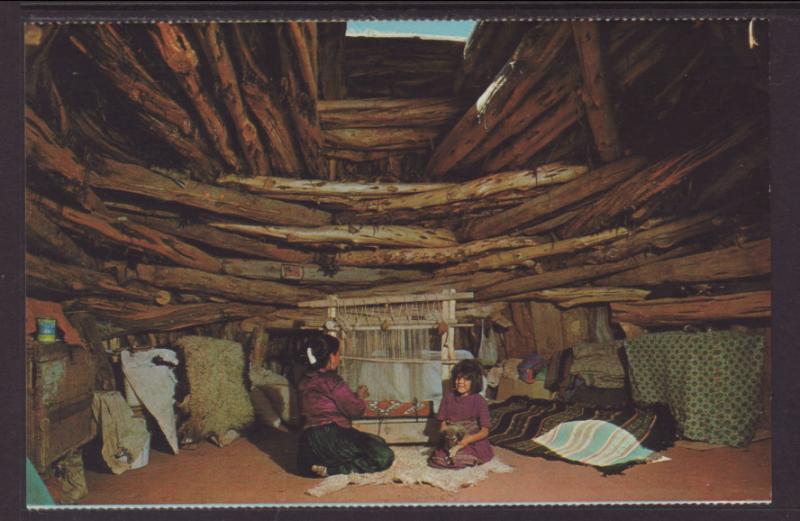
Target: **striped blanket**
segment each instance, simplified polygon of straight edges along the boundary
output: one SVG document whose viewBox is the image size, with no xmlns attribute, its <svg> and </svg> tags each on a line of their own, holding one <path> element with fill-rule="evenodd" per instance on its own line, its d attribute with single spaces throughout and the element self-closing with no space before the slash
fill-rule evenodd
<svg viewBox="0 0 800 521">
<path fill-rule="evenodd" d="M 514 396 L 503 402 L 490 405 L 491 426 L 489 440 L 493 444 L 525 455 L 556 459 L 593 466 L 606 474 L 619 473 L 631 465 L 655 460 L 654 452 L 672 445 L 675 432 L 675 422 L 665 410 L 640 410 L 632 407 L 623 409 L 599 409 L 558 401 L 553 401 Z"/>
</svg>

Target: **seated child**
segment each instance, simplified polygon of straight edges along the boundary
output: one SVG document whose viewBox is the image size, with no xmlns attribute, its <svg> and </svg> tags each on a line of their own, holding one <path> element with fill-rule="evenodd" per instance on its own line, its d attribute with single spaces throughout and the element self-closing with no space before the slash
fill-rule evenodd
<svg viewBox="0 0 800 521">
<path fill-rule="evenodd" d="M 443 435 L 456 445 L 448 447 L 446 443 L 436 448 L 430 457 L 428 463 L 431 467 L 453 469 L 458 469 L 485 463 L 491 460 L 494 456 L 492 448 L 488 440 L 489 428 L 489 411 L 487 401 L 479 394 L 483 385 L 482 368 L 476 360 L 469 359 L 461 361 L 453 367 L 451 378 L 452 391 L 445 392 L 436 418 L 442 422 L 440 428 Z"/>
<path fill-rule="evenodd" d="M 306 339 L 300 355 L 308 370 L 299 383 L 300 409 L 304 424 L 298 447 L 298 468 L 302 474 L 324 476 L 341 474 L 378 472 L 389 468 L 394 459 L 394 454 L 383 439 L 377 436 L 359 431 L 352 427 L 351 419 L 362 415 L 366 407 L 364 400 L 368 395 L 367 386 L 360 386 L 355 394 L 336 372 L 340 362 L 339 341 L 334 337 L 319 334 Z"/>
</svg>

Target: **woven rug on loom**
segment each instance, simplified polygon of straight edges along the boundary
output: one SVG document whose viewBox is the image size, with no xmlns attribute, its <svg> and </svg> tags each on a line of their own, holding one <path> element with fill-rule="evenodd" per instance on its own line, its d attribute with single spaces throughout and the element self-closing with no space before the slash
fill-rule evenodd
<svg viewBox="0 0 800 521">
<path fill-rule="evenodd" d="M 632 465 L 663 460 L 656 452 L 671 446 L 674 440 L 675 424 L 668 412 L 662 409 L 650 410 L 641 410 L 631 407 L 623 409 L 605 409 L 588 407 L 560 401 L 553 401 L 514 396 L 503 402 L 490 405 L 491 425 L 489 439 L 492 444 L 529 456 L 560 460 L 592 466 L 606 474 L 619 473 Z M 583 437 L 583 445 L 579 446 L 571 444 L 577 435 Z"/>
<path fill-rule="evenodd" d="M 378 473 L 339 475 L 330 476 L 314 487 L 305 492 L 310 495 L 320 497 L 342 489 L 349 485 L 361 486 L 366 485 L 395 484 L 404 486 L 426 484 L 454 493 L 463 488 L 472 486 L 486 479 L 490 472 L 503 473 L 512 472 L 513 468 L 505 464 L 497 457 L 482 465 L 457 470 L 437 469 L 427 466 L 427 460 L 432 448 L 415 446 L 407 447 L 392 447 L 395 454 L 395 461 L 389 469 Z"/>
</svg>

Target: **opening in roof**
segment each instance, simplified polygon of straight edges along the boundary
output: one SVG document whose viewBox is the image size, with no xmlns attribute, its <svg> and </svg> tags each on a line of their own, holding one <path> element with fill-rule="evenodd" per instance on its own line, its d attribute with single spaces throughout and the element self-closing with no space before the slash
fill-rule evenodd
<svg viewBox="0 0 800 521">
<path fill-rule="evenodd" d="M 348 21 L 347 26 L 347 36 L 376 37 L 400 37 L 466 41 L 476 24 L 476 20 L 462 20 L 452 21 L 448 20 L 430 21 L 403 21 Z"/>
</svg>

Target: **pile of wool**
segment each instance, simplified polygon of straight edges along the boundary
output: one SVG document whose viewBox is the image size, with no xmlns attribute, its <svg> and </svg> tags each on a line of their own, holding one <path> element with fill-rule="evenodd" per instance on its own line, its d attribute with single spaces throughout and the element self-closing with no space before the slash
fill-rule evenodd
<svg viewBox="0 0 800 521">
<path fill-rule="evenodd" d="M 180 426 L 179 433 L 180 439 L 196 441 L 207 438 L 211 438 L 224 445 L 236 438 L 236 432 L 251 424 L 254 419 L 254 410 L 245 386 L 244 376 L 245 370 L 245 358 L 242 346 L 236 342 L 214 338 L 195 336 L 185 336 L 176 341 L 176 346 L 182 350 L 186 366 L 189 394 L 180 406 L 184 412 L 188 414 L 188 419 Z"/>
<path fill-rule="evenodd" d="M 485 480 L 490 472 L 505 473 L 513 471 L 513 467 L 506 465 L 496 456 L 485 464 L 457 470 L 432 468 L 427 465 L 427 460 L 431 449 L 426 447 L 402 446 L 393 448 L 395 455 L 395 460 L 390 468 L 382 472 L 367 474 L 331 475 L 314 487 L 305 492 L 311 496 L 320 497 L 342 489 L 349 485 L 366 485 L 397 484 L 405 486 L 419 484 L 427 484 L 451 492 L 456 492 L 462 488 L 473 486 L 479 482 Z"/>
</svg>

